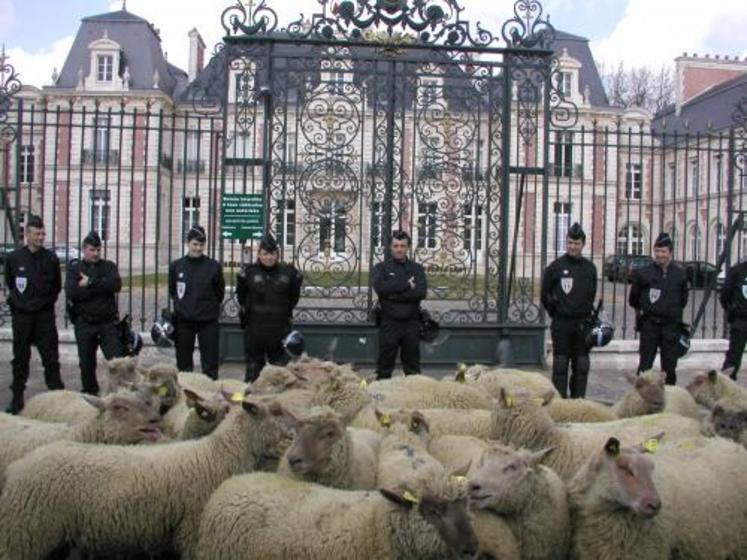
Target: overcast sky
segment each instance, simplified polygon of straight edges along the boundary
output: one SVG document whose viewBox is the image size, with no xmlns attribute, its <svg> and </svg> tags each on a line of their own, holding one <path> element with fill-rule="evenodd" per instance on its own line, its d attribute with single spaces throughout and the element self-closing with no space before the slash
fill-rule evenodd
<svg viewBox="0 0 747 560">
<path fill-rule="evenodd" d="M 683 52 L 747 57 L 747 1 L 737 0 L 544 0 L 543 5 L 553 25 L 558 29 L 589 38 L 595 59 L 608 65 L 616 65 L 620 60 L 630 66 L 648 65 L 657 68 L 672 61 Z M 122 8 L 122 0 L 0 0 L 0 36 L 24 84 L 48 85 L 54 67 L 61 68 L 82 18 Z M 127 0 L 127 10 L 154 23 L 161 31 L 163 47 L 172 63 L 186 70 L 188 51 L 187 31 L 196 26 L 211 49 L 221 38 L 220 16 L 222 11 L 237 0 Z M 514 0 L 461 0 L 460 4 L 465 7 L 463 18 L 473 22 L 481 21 L 484 26 L 499 35 L 502 22 L 512 13 Z M 318 0 L 267 0 L 268 4 L 277 11 L 283 24 L 295 20 L 301 12 L 309 15 L 319 8 Z"/>
</svg>

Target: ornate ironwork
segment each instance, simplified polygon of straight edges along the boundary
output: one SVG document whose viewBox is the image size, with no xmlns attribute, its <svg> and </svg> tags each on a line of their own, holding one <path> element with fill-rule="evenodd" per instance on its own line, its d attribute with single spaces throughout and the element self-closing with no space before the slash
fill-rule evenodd
<svg viewBox="0 0 747 560">
<path fill-rule="evenodd" d="M 514 5 L 514 17 L 506 21 L 502 28 L 502 37 L 508 45 L 515 47 L 550 49 L 555 41 L 555 32 L 547 17 L 542 18 L 543 10 L 541 3 L 537 0 L 518 0 Z"/>
<path fill-rule="evenodd" d="M 536 304 L 533 292 L 533 288 L 534 284 L 532 278 L 516 278 L 516 295 L 512 299 L 508 311 L 509 320 L 513 323 L 526 324 L 538 323 L 541 317 L 539 306 Z"/>
<path fill-rule="evenodd" d="M 562 129 L 567 129 L 575 127 L 578 122 L 579 114 L 577 105 L 571 100 L 566 97 L 561 88 L 561 74 L 559 66 L 559 59 L 553 58 L 552 63 L 552 67 L 549 80 L 550 114 L 550 123 L 553 128 Z"/>
<path fill-rule="evenodd" d="M 9 114 L 13 105 L 13 98 L 20 90 L 22 86 L 14 67 L 9 62 L 9 58 L 6 53 L 4 44 L 0 53 L 0 142 L 9 143 L 15 139 L 16 135 L 16 131 L 15 127 L 9 124 Z"/>
<path fill-rule="evenodd" d="M 747 173 L 747 95 L 741 98 L 736 107 L 732 115 L 732 121 L 734 125 L 737 142 L 735 158 L 735 164 L 742 173 Z"/>
</svg>

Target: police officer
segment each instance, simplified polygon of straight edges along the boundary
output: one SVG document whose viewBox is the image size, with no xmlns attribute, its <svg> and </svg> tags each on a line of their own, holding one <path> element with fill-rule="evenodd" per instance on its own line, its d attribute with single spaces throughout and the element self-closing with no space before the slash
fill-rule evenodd
<svg viewBox="0 0 747 560">
<path fill-rule="evenodd" d="M 61 276 L 59 260 L 54 253 L 44 248 L 45 228 L 40 216 L 30 216 L 26 226 L 26 245 L 10 253 L 6 258 L 5 279 L 9 292 L 8 301 L 11 312 L 13 343 L 12 376 L 12 401 L 6 412 L 13 414 L 19 413 L 24 407 L 24 393 L 29 374 L 29 364 L 32 344 L 36 346 L 41 357 L 46 385 L 50 390 L 63 389 L 64 385 L 61 379 L 58 349 L 58 334 L 56 326 L 54 307 L 61 288 Z"/>
<path fill-rule="evenodd" d="M 673 245 L 671 237 L 666 233 L 661 233 L 656 240 L 654 246 L 654 262 L 649 265 L 634 272 L 628 303 L 636 310 L 636 328 L 640 336 L 638 373 L 651 369 L 658 349 L 660 354 L 662 368 L 666 373 L 666 384 L 676 385 L 676 369 L 678 357 L 677 339 L 679 334 L 684 310 L 688 300 L 688 290 L 686 272 L 672 262 L 673 254 Z"/>
<path fill-rule="evenodd" d="M 252 382 L 258 377 L 267 360 L 272 364 L 283 365 L 287 363 L 290 357 L 283 348 L 283 340 L 291 330 L 292 311 L 299 301 L 303 276 L 291 265 L 279 262 L 279 254 L 277 242 L 269 232 L 262 239 L 259 246 L 257 262 L 246 266 L 237 279 L 237 296 L 241 309 L 241 323 L 244 333 L 246 364 L 245 381 Z"/>
<path fill-rule="evenodd" d="M 118 316 L 116 294 L 121 291 L 122 283 L 116 264 L 101 258 L 101 239 L 97 232 L 92 231 L 83 240 L 83 259 L 71 262 L 66 274 L 65 290 L 69 303 L 69 314 L 74 326 L 75 337 L 77 342 L 83 392 L 98 396 L 99 390 L 96 374 L 96 353 L 99 346 L 107 360 L 121 356 L 122 350 L 120 338 L 116 323 Z"/>
<path fill-rule="evenodd" d="M 597 270 L 592 262 L 581 255 L 586 239 L 585 233 L 579 223 L 574 223 L 567 233 L 566 246 L 567 252 L 549 265 L 545 271 L 541 292 L 541 302 L 552 319 L 551 332 L 553 347 L 553 364 L 552 381 L 559 393 L 566 399 L 570 391 L 570 398 L 584 398 L 590 366 L 589 355 L 589 348 L 586 342 L 588 320 L 592 314 L 597 288 Z M 570 363 L 572 371 L 569 383 L 568 379 L 568 369 Z"/>
<path fill-rule="evenodd" d="M 747 260 L 730 268 L 726 276 L 720 295 L 720 302 L 727 316 L 729 323 L 729 345 L 722 368 L 724 372 L 729 374 L 732 379 L 736 381 L 747 339 Z"/>
<path fill-rule="evenodd" d="M 185 256 L 171 263 L 169 270 L 169 293 L 174 303 L 174 319 L 177 366 L 180 371 L 190 371 L 194 370 L 193 357 L 195 337 L 198 337 L 202 373 L 213 379 L 218 379 L 219 353 L 219 321 L 220 307 L 225 295 L 225 282 L 221 264 L 204 254 L 206 239 L 205 229 L 199 225 L 194 225 L 187 234 L 188 252 Z"/>
<path fill-rule="evenodd" d="M 373 287 L 378 296 L 380 308 L 379 343 L 379 353 L 377 361 L 377 379 L 390 378 L 393 371 L 398 350 L 400 350 L 402 365 L 405 375 L 420 374 L 420 302 L 427 297 L 427 281 L 424 268 L 407 257 L 411 242 L 409 235 L 403 231 L 397 231 L 392 234 L 389 257 L 375 266 L 373 270 Z"/>
</svg>

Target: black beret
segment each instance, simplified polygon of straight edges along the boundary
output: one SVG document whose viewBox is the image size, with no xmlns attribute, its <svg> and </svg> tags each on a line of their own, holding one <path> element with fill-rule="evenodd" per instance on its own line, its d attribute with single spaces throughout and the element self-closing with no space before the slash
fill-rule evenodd
<svg viewBox="0 0 747 560">
<path fill-rule="evenodd" d="M 26 226 L 29 227 L 40 228 L 40 229 L 45 227 L 43 222 L 40 216 L 36 215 L 31 215 L 28 219 Z"/>
<path fill-rule="evenodd" d="M 569 239 L 576 240 L 580 240 L 584 243 L 586 239 L 586 235 L 580 224 L 577 222 L 572 225 L 568 231 L 567 236 Z"/>
<path fill-rule="evenodd" d="M 100 236 L 96 231 L 90 231 L 83 240 L 83 245 L 88 245 L 94 247 L 101 247 L 102 243 Z"/>
<path fill-rule="evenodd" d="M 203 227 L 195 223 L 189 231 L 187 237 L 187 241 L 197 240 L 202 243 L 206 243 L 206 235 L 205 231 Z"/>
<path fill-rule="evenodd" d="M 667 232 L 660 233 L 655 242 L 654 247 L 665 247 L 671 249 L 673 248 L 673 244 L 672 240 L 670 236 Z"/>
<path fill-rule="evenodd" d="M 262 238 L 260 242 L 259 249 L 269 252 L 274 252 L 278 250 L 278 245 L 277 241 L 273 235 L 267 232 Z"/>
</svg>

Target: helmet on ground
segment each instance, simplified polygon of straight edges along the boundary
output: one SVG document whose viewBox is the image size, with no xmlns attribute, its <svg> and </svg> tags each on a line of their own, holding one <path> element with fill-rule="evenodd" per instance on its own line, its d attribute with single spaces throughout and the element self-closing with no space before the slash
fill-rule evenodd
<svg viewBox="0 0 747 560">
<path fill-rule="evenodd" d="M 132 320 L 130 315 L 128 314 L 114 325 L 117 329 L 124 356 L 134 357 L 139 354 L 143 346 L 143 340 L 139 333 L 132 329 Z"/>
<path fill-rule="evenodd" d="M 691 344 L 691 334 L 689 325 L 684 323 L 680 323 L 675 339 L 675 343 L 678 358 L 682 358 L 689 352 Z"/>
<path fill-rule="evenodd" d="M 293 330 L 287 335 L 282 344 L 285 349 L 293 358 L 297 358 L 301 356 L 305 350 L 305 342 L 302 334 L 297 330 Z"/>
<path fill-rule="evenodd" d="M 175 330 L 171 313 L 166 309 L 162 309 L 160 317 L 156 319 L 151 329 L 151 337 L 154 343 L 161 348 L 168 348 L 174 346 L 175 334 Z"/>
<path fill-rule="evenodd" d="M 598 312 L 591 320 L 586 338 L 586 344 L 587 348 L 602 347 L 608 345 L 614 336 L 614 327 L 607 317 L 605 311 Z"/>
</svg>

